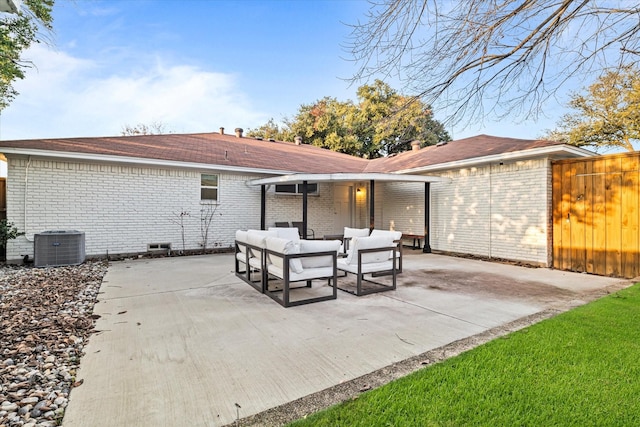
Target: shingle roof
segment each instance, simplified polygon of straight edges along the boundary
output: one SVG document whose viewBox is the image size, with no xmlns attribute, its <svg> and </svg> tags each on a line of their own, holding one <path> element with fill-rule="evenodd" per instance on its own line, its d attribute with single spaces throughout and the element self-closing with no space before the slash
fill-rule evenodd
<svg viewBox="0 0 640 427">
<path fill-rule="evenodd" d="M 98 155 L 119 156 L 179 162 L 200 163 L 207 165 L 220 165 L 232 167 L 314 173 L 355 172 L 362 172 L 367 164 L 367 160 L 305 144 L 300 145 L 284 142 L 274 142 L 246 137 L 239 138 L 234 135 L 214 133 L 176 134 L 110 137 L 0 141 L 0 147 L 79 153 L 89 155 Z"/>
<path fill-rule="evenodd" d="M 452 141 L 442 145 L 425 147 L 417 151 L 409 151 L 390 157 L 372 160 L 364 171 L 368 172 L 393 172 L 465 160 L 538 148 L 558 146 L 563 144 L 555 141 L 535 140 L 529 140 L 481 135 Z"/>
<path fill-rule="evenodd" d="M 391 157 L 367 160 L 305 144 L 299 145 L 286 142 L 276 142 L 216 133 L 133 136 L 0 141 L 0 152 L 9 147 L 15 152 L 21 150 L 42 150 L 100 156 L 117 156 L 174 162 L 182 162 L 240 168 L 311 173 L 365 172 L 376 173 L 394 172 L 429 166 L 545 147 L 562 146 L 559 142 L 539 140 L 528 140 L 480 135 L 455 141 L 439 146 L 430 146 L 417 151 L 410 151 Z"/>
</svg>

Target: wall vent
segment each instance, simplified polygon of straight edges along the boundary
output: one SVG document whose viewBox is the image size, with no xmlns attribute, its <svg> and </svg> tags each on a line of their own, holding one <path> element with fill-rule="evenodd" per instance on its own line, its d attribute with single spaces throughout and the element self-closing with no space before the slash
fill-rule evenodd
<svg viewBox="0 0 640 427">
<path fill-rule="evenodd" d="M 85 262 L 85 233 L 74 230 L 58 230 L 54 231 L 47 231 L 40 233 L 34 235 L 34 267 L 49 267 L 73 265 L 77 265 Z"/>
<path fill-rule="evenodd" d="M 148 252 L 154 252 L 161 251 L 165 252 L 167 251 L 171 251 L 171 243 L 151 243 L 147 245 Z"/>
</svg>

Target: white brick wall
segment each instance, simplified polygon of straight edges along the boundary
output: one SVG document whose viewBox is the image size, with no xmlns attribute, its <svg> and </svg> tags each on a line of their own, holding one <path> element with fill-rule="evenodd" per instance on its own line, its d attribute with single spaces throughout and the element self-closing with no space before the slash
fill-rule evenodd
<svg viewBox="0 0 640 427">
<path fill-rule="evenodd" d="M 174 250 L 182 249 L 181 227 L 171 221 L 182 211 L 190 212 L 185 219 L 185 249 L 198 249 L 202 247 L 201 222 L 201 209 L 206 208 L 200 201 L 200 174 L 217 172 L 128 166 L 109 164 L 32 160 L 29 166 L 26 198 L 24 191 L 27 159 L 23 157 L 10 157 L 8 163 L 7 196 L 7 212 L 9 220 L 14 222 L 20 231 L 26 231 L 27 236 L 9 242 L 7 256 L 9 260 L 21 258 L 25 254 L 33 255 L 33 234 L 48 230 L 79 230 L 85 232 L 87 255 L 146 252 L 148 243 L 171 243 Z M 218 210 L 209 230 L 208 247 L 231 247 L 236 229 L 260 228 L 260 189 L 246 186 L 245 182 L 259 176 L 220 173 Z M 27 209 L 25 218 L 25 200 Z"/>
<path fill-rule="evenodd" d="M 318 195 L 309 195 L 307 198 L 308 208 L 307 212 L 308 228 L 312 229 L 315 233 L 316 237 L 321 237 L 325 234 L 330 234 L 333 227 L 333 186 L 327 183 L 320 183 Z M 302 195 L 280 194 L 276 194 L 272 191 L 269 191 L 266 203 L 266 228 L 274 226 L 276 222 L 282 221 L 287 222 L 302 221 L 303 217 L 302 210 Z"/>
<path fill-rule="evenodd" d="M 380 188 L 381 194 L 376 196 L 377 205 L 381 207 L 376 209 L 376 228 L 387 230 L 396 230 L 408 234 L 424 234 L 424 183 L 392 182 L 375 184 Z"/>
<path fill-rule="evenodd" d="M 49 230 L 79 230 L 85 232 L 87 255 L 146 252 L 148 243 L 171 243 L 174 250 L 182 249 L 181 228 L 172 222 L 182 210 L 191 214 L 185 218 L 185 249 L 200 249 L 202 242 L 200 227 L 200 173 L 218 173 L 214 170 L 185 170 L 70 161 L 31 160 L 26 174 L 28 159 L 23 156 L 8 156 L 7 217 L 28 235 L 9 242 L 6 259 L 15 260 L 33 252 L 33 234 Z M 431 248 L 439 250 L 549 264 L 549 206 L 551 198 L 550 162 L 543 159 L 451 171 L 440 175 L 451 178 L 452 183 L 431 184 Z M 260 175 L 220 173 L 218 210 L 210 228 L 208 247 L 232 247 L 236 229 L 260 228 L 260 187 L 247 187 L 245 182 Z M 424 230 L 424 183 L 376 183 L 376 227 L 421 235 Z M 319 236 L 334 233 L 333 188 L 332 184 L 320 183 L 319 196 L 308 196 L 308 224 Z M 266 226 L 273 226 L 276 221 L 302 221 L 302 198 L 296 195 L 277 195 L 271 190 L 267 196 Z M 368 227 L 368 182 L 353 184 L 366 190 L 366 197 L 356 197 L 353 227 Z"/>
<path fill-rule="evenodd" d="M 548 159 L 541 159 L 452 171 L 441 175 L 452 179 L 452 183 L 432 185 L 432 202 L 431 245 L 433 249 L 539 263 L 549 265 L 548 238 L 548 219 L 551 196 Z"/>
</svg>

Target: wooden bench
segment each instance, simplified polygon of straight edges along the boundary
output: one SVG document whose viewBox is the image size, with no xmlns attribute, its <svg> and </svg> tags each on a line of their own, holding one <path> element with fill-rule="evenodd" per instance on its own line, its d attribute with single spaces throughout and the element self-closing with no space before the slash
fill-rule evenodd
<svg viewBox="0 0 640 427">
<path fill-rule="evenodd" d="M 424 237 L 424 235 L 412 234 L 407 234 L 403 233 L 402 235 L 402 239 L 405 240 L 411 240 L 413 241 L 412 245 L 412 249 L 416 249 L 416 241 L 417 243 L 417 249 L 421 249 L 421 244 L 422 240 Z"/>
</svg>

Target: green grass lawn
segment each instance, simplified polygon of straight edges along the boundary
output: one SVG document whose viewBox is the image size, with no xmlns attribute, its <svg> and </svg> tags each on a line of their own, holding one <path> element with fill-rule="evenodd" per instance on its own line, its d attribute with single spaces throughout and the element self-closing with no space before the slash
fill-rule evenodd
<svg viewBox="0 0 640 427">
<path fill-rule="evenodd" d="M 629 288 L 486 344 L 443 362 L 429 367 L 375 390 L 363 394 L 357 398 L 293 423 L 292 426 L 456 426 L 480 425 L 489 426 L 640 426 L 640 283 Z"/>
</svg>

